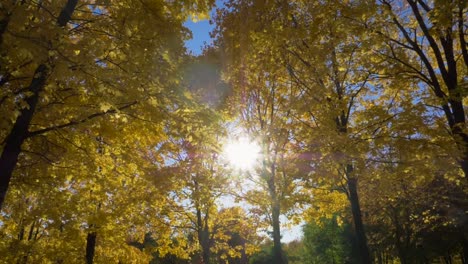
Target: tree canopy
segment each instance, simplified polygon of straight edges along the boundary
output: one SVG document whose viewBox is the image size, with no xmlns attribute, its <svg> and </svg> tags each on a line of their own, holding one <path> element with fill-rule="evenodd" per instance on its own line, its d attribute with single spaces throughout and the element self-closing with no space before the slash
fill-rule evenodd
<svg viewBox="0 0 468 264">
<path fill-rule="evenodd" d="M 467 126 L 468 64 L 468 2 L 464 0 L 331 0 L 327 1 L 215 0 L 178 1 L 160 0 L 96 0 L 30 1 L 8 0 L 0 2 L 0 256 L 4 263 L 356 263 L 468 263 L 468 130 Z M 193 35 L 183 23 L 207 19 L 213 24 L 212 41 L 198 57 L 191 54 L 183 44 Z M 303 236 L 285 244 L 285 229 L 302 224 Z"/>
</svg>

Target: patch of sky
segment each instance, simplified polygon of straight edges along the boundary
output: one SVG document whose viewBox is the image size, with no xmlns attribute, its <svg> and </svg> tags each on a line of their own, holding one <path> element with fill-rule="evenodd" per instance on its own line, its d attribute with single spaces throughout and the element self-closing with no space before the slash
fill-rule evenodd
<svg viewBox="0 0 468 264">
<path fill-rule="evenodd" d="M 186 41 L 185 42 L 185 46 L 190 53 L 196 56 L 201 55 L 204 47 L 213 43 L 213 39 L 211 38 L 210 33 L 214 28 L 214 24 L 210 23 L 210 20 L 202 20 L 195 22 L 190 18 L 183 25 L 188 28 L 192 33 L 192 38 Z M 210 13 L 210 17 L 213 17 L 216 11 L 216 8 L 220 8 L 224 7 L 224 0 L 216 0 L 216 5 L 212 9 Z"/>
<path fill-rule="evenodd" d="M 184 26 L 190 29 L 192 33 L 192 39 L 186 41 L 185 46 L 191 54 L 196 55 L 200 55 L 202 52 L 204 47 L 212 44 L 213 40 L 210 36 L 210 32 L 213 30 L 214 26 L 207 20 L 195 22 L 191 21 L 185 21 Z"/>
</svg>

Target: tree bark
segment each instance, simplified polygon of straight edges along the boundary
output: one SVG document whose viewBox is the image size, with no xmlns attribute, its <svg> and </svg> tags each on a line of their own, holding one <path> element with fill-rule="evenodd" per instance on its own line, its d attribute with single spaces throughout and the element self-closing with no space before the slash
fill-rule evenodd
<svg viewBox="0 0 468 264">
<path fill-rule="evenodd" d="M 21 150 L 21 146 L 27 137 L 28 131 L 28 127 L 31 121 L 39 99 L 39 92 L 43 89 L 48 73 L 48 68 L 44 63 L 38 66 L 35 72 L 34 77 L 28 89 L 33 94 L 25 100 L 29 107 L 22 109 L 5 141 L 5 146 L 0 157 L 0 172 L 2 173 L 0 176 L 0 209 L 1 209 L 7 192 L 13 171 L 16 166 Z"/>
<path fill-rule="evenodd" d="M 264 166 L 264 173 L 267 180 L 268 188 L 270 196 L 272 213 L 271 215 L 272 219 L 273 237 L 273 254 L 274 258 L 273 263 L 276 264 L 283 264 L 287 263 L 286 259 L 283 252 L 281 242 L 281 235 L 280 222 L 279 218 L 281 213 L 281 208 L 276 189 L 275 177 L 276 173 L 276 164 L 274 161 L 270 166 L 270 172 L 266 173 L 268 172 Z"/>
<path fill-rule="evenodd" d="M 86 250 L 86 263 L 89 264 L 93 264 L 94 260 L 95 251 L 97 236 L 97 234 L 94 230 L 93 232 L 89 232 L 87 235 Z"/>
<path fill-rule="evenodd" d="M 462 253 L 461 251 L 462 263 L 464 264 L 468 264 L 468 242 L 467 235 L 465 230 L 462 230 L 461 239 Z"/>
<path fill-rule="evenodd" d="M 357 190 L 357 179 L 353 177 L 349 177 L 347 181 L 349 194 L 349 198 L 351 206 L 352 213 L 356 236 L 360 255 L 361 263 L 364 264 L 371 264 L 372 262 L 370 256 L 369 250 L 367 244 L 367 240 L 365 234 L 364 226 L 363 224 L 360 206 Z M 348 176 L 351 172 L 352 168 L 350 164 L 347 167 Z"/>
<path fill-rule="evenodd" d="M 402 228 L 399 222 L 397 214 L 396 209 L 394 209 L 393 216 L 393 221 L 392 221 L 395 227 L 395 243 L 397 250 L 399 259 L 400 259 L 401 264 L 407 264 L 408 262 L 406 255 L 406 248 L 402 244 L 401 240 L 403 236 Z"/>
<path fill-rule="evenodd" d="M 209 264 L 211 255 L 210 252 L 210 244 L 209 237 L 210 233 L 206 221 L 204 224 L 202 217 L 201 211 L 198 207 L 197 210 L 197 224 L 198 238 L 202 251 L 202 255 L 203 263 L 205 264 Z"/>
<path fill-rule="evenodd" d="M 28 128 L 35 112 L 40 94 L 44 87 L 49 73 L 49 68 L 45 63 L 41 63 L 34 72 L 34 76 L 27 90 L 32 95 L 25 100 L 28 105 L 28 107 L 21 109 L 20 114 L 15 121 L 12 129 L 5 139 L 5 145 L 0 158 L 0 209 L 2 208 L 5 197 L 8 190 L 12 175 L 17 163 L 21 150 L 21 146 L 28 136 Z M 65 6 L 62 10 L 58 18 L 57 23 L 60 27 L 64 27 L 69 21 L 78 1 L 79 0 L 68 0 Z"/>
<path fill-rule="evenodd" d="M 283 264 L 287 263 L 283 253 L 281 242 L 280 222 L 279 218 L 280 214 L 280 206 L 278 202 L 274 201 L 272 208 L 272 216 L 273 238 L 273 249 L 274 263 L 277 264 Z"/>
<path fill-rule="evenodd" d="M 197 232 L 198 240 L 200 244 L 202 252 L 202 260 L 204 264 L 209 264 L 211 255 L 210 252 L 210 233 L 208 223 L 208 211 L 203 220 L 202 212 L 202 209 L 200 205 L 200 201 L 198 199 L 195 204 L 196 208 L 197 224 L 196 229 L 197 227 Z M 199 185 L 198 181 L 194 181 L 195 190 L 198 194 L 199 190 Z"/>
<path fill-rule="evenodd" d="M 210 234 L 205 230 L 203 230 L 203 234 L 204 238 L 202 244 L 202 248 L 203 254 L 202 252 L 203 261 L 205 264 L 209 264 L 210 262 L 210 258 L 211 258 L 209 242 L 208 240 L 209 238 L 208 234 Z"/>
<path fill-rule="evenodd" d="M 4 18 L 0 20 L 0 46 L 3 42 L 3 35 L 5 32 L 8 26 L 10 18 L 10 14 L 6 14 Z"/>
<path fill-rule="evenodd" d="M 8 27 L 12 13 L 11 10 L 7 10 L 6 7 L 2 6 L 4 7 L 0 7 L 0 16 L 2 17 L 0 20 L 0 46 L 3 42 L 3 36 L 6 31 L 6 30 Z M 16 3 L 12 3 L 13 6 Z"/>
<path fill-rule="evenodd" d="M 462 155 L 459 161 L 460 165 L 462 169 L 466 180 L 468 180 L 468 136 L 465 132 L 464 134 L 462 127 L 466 126 L 465 122 L 464 121 L 457 124 L 453 127 L 451 127 L 451 131 L 453 135 L 459 149 L 462 153 Z"/>
</svg>

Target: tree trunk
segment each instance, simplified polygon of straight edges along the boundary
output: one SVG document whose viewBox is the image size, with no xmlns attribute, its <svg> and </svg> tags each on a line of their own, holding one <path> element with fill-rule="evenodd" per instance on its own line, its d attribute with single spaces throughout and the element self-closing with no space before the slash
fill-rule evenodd
<svg viewBox="0 0 468 264">
<path fill-rule="evenodd" d="M 6 31 L 7 28 L 10 21 L 11 13 L 11 11 L 6 9 L 5 7 L 0 7 L 0 15 L 2 18 L 0 21 L 0 46 L 3 42 L 3 36 Z"/>
<path fill-rule="evenodd" d="M 276 162 L 272 162 L 270 166 L 270 173 L 266 168 L 266 164 L 264 161 L 264 169 L 263 167 L 264 178 L 267 179 L 268 190 L 270 195 L 271 203 L 272 214 L 271 214 L 273 233 L 273 258 L 274 256 L 273 264 L 283 264 L 287 263 L 286 259 L 283 253 L 281 242 L 281 236 L 280 221 L 279 219 L 281 211 L 280 202 L 278 201 L 278 197 L 276 189 L 275 179 L 276 171 Z"/>
<path fill-rule="evenodd" d="M 460 151 L 461 151 L 462 155 L 459 161 L 461 167 L 464 173 L 465 179 L 468 180 L 468 136 L 465 132 L 464 134 L 462 127 L 466 126 L 464 121 L 453 126 L 451 129 L 454 138 Z"/>
<path fill-rule="evenodd" d="M 202 213 L 200 208 L 198 205 L 198 201 L 196 207 L 197 221 L 197 232 L 198 238 L 202 251 L 202 259 L 204 264 L 209 264 L 211 255 L 210 252 L 210 244 L 209 237 L 210 233 L 208 227 L 207 216 L 205 216 L 205 221 L 203 221 L 202 217 Z M 195 185 L 198 191 L 198 184 L 199 183 L 195 182 Z"/>
<path fill-rule="evenodd" d="M 96 242 L 97 237 L 97 233 L 94 231 L 93 232 L 89 232 L 87 235 L 86 248 L 86 263 L 89 264 L 93 264 L 95 252 Z"/>
<path fill-rule="evenodd" d="M 45 85 L 47 77 L 49 73 L 49 68 L 46 64 L 42 63 L 37 68 L 34 73 L 34 76 L 27 90 L 31 95 L 25 100 L 28 105 L 28 107 L 21 109 L 20 113 L 15 122 L 12 129 L 5 139 L 5 145 L 0 158 L 0 209 L 2 208 L 9 185 L 21 151 L 21 146 L 28 136 L 28 128 L 33 117 L 39 99 L 39 95 Z M 78 1 L 79 0 L 68 0 L 65 6 L 62 10 L 57 20 L 57 24 L 61 27 L 64 27 L 69 21 Z"/>
<path fill-rule="evenodd" d="M 0 44 L 3 43 L 3 35 L 7 28 L 9 23 L 9 14 L 6 16 L 1 20 L 0 21 Z"/>
<path fill-rule="evenodd" d="M 379 264 L 383 264 L 383 262 L 382 253 L 380 249 L 376 252 L 377 259 L 377 263 Z"/>
<path fill-rule="evenodd" d="M 201 246 L 202 251 L 202 255 L 203 263 L 205 264 L 209 264 L 211 255 L 210 252 L 209 232 L 209 231 L 207 227 L 203 227 L 202 229 L 198 231 L 198 236 L 199 242 Z"/>
<path fill-rule="evenodd" d="M 18 240 L 23 240 L 25 230 L 24 227 L 24 219 L 21 219 L 19 225 L 20 227 L 18 237 L 17 235 Z"/>
<path fill-rule="evenodd" d="M 367 244 L 367 240 L 365 235 L 364 224 L 363 226 L 361 211 L 358 197 L 357 188 L 357 179 L 353 177 L 349 177 L 347 182 L 349 191 L 349 199 L 350 201 L 354 224 L 361 261 L 362 264 L 371 264 L 372 262 L 370 256 L 369 250 Z M 352 168 L 350 164 L 347 167 L 348 176 L 351 172 Z"/>
<path fill-rule="evenodd" d="M 396 227 L 396 241 L 395 241 L 399 259 L 400 259 L 401 264 L 407 264 L 408 262 L 406 256 L 406 252 L 401 242 L 401 230 L 397 223 L 395 223 Z"/>
<path fill-rule="evenodd" d="M 209 264 L 210 262 L 210 256 L 211 258 L 210 250 L 209 241 L 206 241 L 209 239 L 205 239 L 202 243 L 202 251 L 203 251 L 202 255 L 204 264 Z M 204 236 L 207 237 L 207 235 L 204 231 Z"/>
<path fill-rule="evenodd" d="M 464 264 L 468 264 L 468 239 L 466 238 L 466 234 L 464 230 L 462 231 L 461 240 L 462 250 L 461 254 L 462 262 Z"/>
<path fill-rule="evenodd" d="M 401 264 L 402 264 L 412 263 L 409 259 L 408 251 L 409 247 L 409 234 L 405 229 L 401 223 L 398 214 L 398 209 L 393 207 L 392 206 L 391 217 L 391 221 L 395 228 L 395 244 L 397 251 Z"/>
<path fill-rule="evenodd" d="M 277 264 L 285 264 L 286 262 L 282 249 L 281 241 L 280 222 L 279 218 L 280 214 L 280 206 L 279 204 L 276 200 L 273 204 L 272 209 L 272 216 L 273 238 L 273 249 L 274 263 Z"/>
<path fill-rule="evenodd" d="M 43 88 L 47 77 L 48 71 L 46 64 L 40 64 L 35 72 L 34 77 L 28 89 L 33 94 L 25 100 L 29 107 L 22 109 L 5 141 L 5 146 L 0 157 L 0 172 L 2 173 L 0 176 L 0 209 L 1 209 L 7 192 L 13 171 L 16 166 L 21 149 L 21 145 L 27 137 L 28 127 L 31 121 L 39 99 L 39 94 Z"/>
<path fill-rule="evenodd" d="M 445 263 L 448 264 L 452 264 L 452 259 L 450 255 L 448 254 L 449 255 L 445 255 L 443 258 Z"/>
</svg>

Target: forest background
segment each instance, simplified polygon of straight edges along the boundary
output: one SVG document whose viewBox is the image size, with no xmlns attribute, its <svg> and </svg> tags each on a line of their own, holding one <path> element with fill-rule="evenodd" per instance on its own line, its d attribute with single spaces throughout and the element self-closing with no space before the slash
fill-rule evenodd
<svg viewBox="0 0 468 264">
<path fill-rule="evenodd" d="M 7 0 L 0 2 L 0 262 L 5 263 L 372 263 L 468 263 L 468 134 L 467 125 L 468 21 L 466 0 L 346 0 L 312 1 L 232 0 L 216 3 L 212 0 L 173 1 L 153 0 L 62 0 Z M 213 41 L 198 55 L 188 52 L 184 42 L 191 38 L 187 20 L 199 21 L 211 19 Z M 303 236 L 284 244 L 284 229 L 304 222 Z"/>
</svg>

